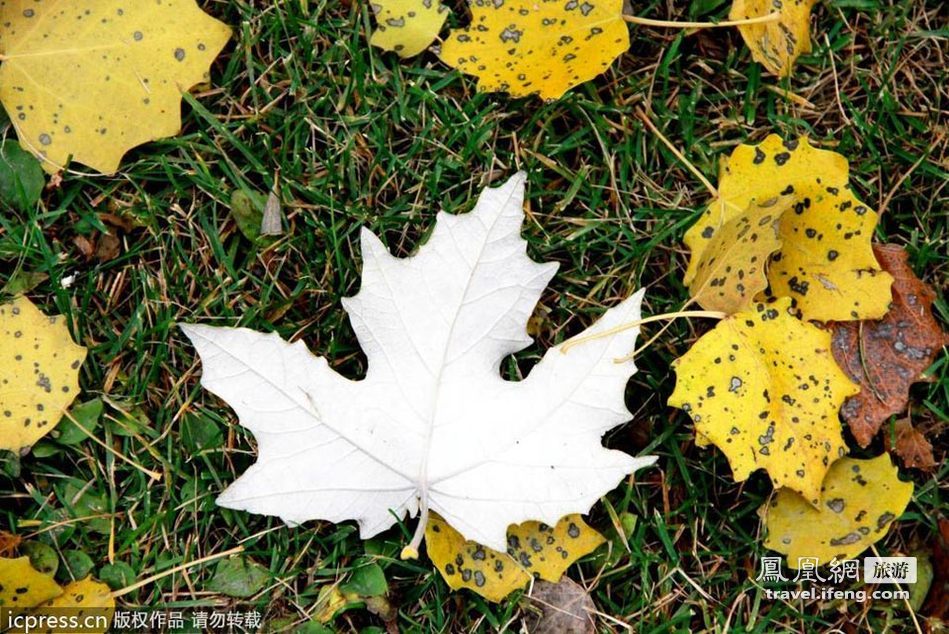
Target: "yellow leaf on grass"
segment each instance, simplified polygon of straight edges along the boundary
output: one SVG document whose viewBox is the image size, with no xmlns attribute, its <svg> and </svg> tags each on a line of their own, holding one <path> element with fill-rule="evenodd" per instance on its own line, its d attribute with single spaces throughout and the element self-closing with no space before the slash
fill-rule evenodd
<svg viewBox="0 0 949 634">
<path fill-rule="evenodd" d="M 778 224 L 782 214 L 789 208 L 794 200 L 787 196 L 750 204 L 746 210 L 732 218 L 716 230 L 710 226 L 705 228 L 705 234 L 709 236 L 706 246 L 697 262 L 695 274 L 689 286 L 691 295 L 703 308 L 732 314 L 749 308 L 757 295 L 767 287 L 766 268 L 769 257 L 782 246 L 778 236 Z"/>
<path fill-rule="evenodd" d="M 79 391 L 78 370 L 86 355 L 86 350 L 72 341 L 64 320 L 59 316 L 47 317 L 26 298 L 21 296 L 9 303 L 0 306 L 0 449 L 15 452 L 32 445 L 54 428 Z"/>
<path fill-rule="evenodd" d="M 82 619 L 89 618 L 89 625 L 81 630 L 85 634 L 100 634 L 107 631 L 114 615 L 115 603 L 109 587 L 88 577 L 82 580 L 72 582 L 63 587 L 60 595 L 31 611 L 33 615 L 49 614 L 54 616 L 63 614 L 62 609 L 69 608 L 68 614 Z"/>
<path fill-rule="evenodd" d="M 912 483 L 900 481 L 897 476 L 897 470 L 886 453 L 876 458 L 867 460 L 844 458 L 836 462 L 829 471 L 823 484 L 821 505 L 816 508 L 792 491 L 785 489 L 778 491 L 769 504 L 759 509 L 768 531 L 765 547 L 786 554 L 790 568 L 797 568 L 799 557 L 817 557 L 821 566 L 836 558 L 840 560 L 853 558 L 885 536 L 890 523 L 902 514 L 911 499 L 914 487 Z"/>
<path fill-rule="evenodd" d="M 780 14 L 780 20 L 772 22 L 742 25 L 738 27 L 744 40 L 751 51 L 753 59 L 761 64 L 773 74 L 782 77 L 789 75 L 796 59 L 801 55 L 811 51 L 810 30 L 810 11 L 817 0 L 733 0 L 729 16 L 732 21 L 765 16 L 776 11 Z"/>
<path fill-rule="evenodd" d="M 116 0 L 74 0 L 66 4 L 48 0 L 10 0 L 0 5 L 0 98 L 16 129 L 22 146 L 40 157 L 46 170 L 56 171 L 72 159 L 101 172 L 114 173 L 126 151 L 142 143 L 177 134 L 181 128 L 180 105 L 182 92 L 208 79 L 208 67 L 230 37 L 230 28 L 201 11 L 193 0 L 166 0 L 159 2 Z"/>
<path fill-rule="evenodd" d="M 814 504 L 818 504 L 821 484 L 829 466 L 846 452 L 838 412 L 843 401 L 859 390 L 835 363 L 830 348 L 830 334 L 795 317 L 790 298 L 782 298 L 771 304 L 756 304 L 752 309 L 723 319 L 716 328 L 699 339 L 686 354 L 673 363 L 677 379 L 669 404 L 687 411 L 695 423 L 696 433 L 722 450 L 728 459 L 736 481 L 743 481 L 755 470 L 765 468 L 776 487 L 786 486 L 801 493 Z"/>
<path fill-rule="evenodd" d="M 472 21 L 465 29 L 453 30 L 442 47 L 440 57 L 445 63 L 477 77 L 479 90 L 486 92 L 507 92 L 516 97 L 538 94 L 543 99 L 557 99 L 571 88 L 604 72 L 618 56 L 629 49 L 629 31 L 622 17 L 624 0 L 474 0 L 471 5 Z"/>
<path fill-rule="evenodd" d="M 371 5 L 376 17 L 377 27 L 370 39 L 371 44 L 388 51 L 396 52 L 400 57 L 405 58 L 417 55 L 429 47 L 438 35 L 448 15 L 448 10 L 437 0 L 372 0 Z"/>
<path fill-rule="evenodd" d="M 548 581 L 557 582 L 569 566 L 605 542 L 605 538 L 585 523 L 579 515 L 569 515 L 560 520 L 555 527 L 532 521 L 509 527 L 507 536 L 508 546 L 505 554 L 465 539 L 439 516 L 431 514 L 426 530 L 426 545 L 429 557 L 452 589 L 467 588 L 492 601 L 498 602 L 512 592 L 525 586 L 533 574 Z"/>
<path fill-rule="evenodd" d="M 778 235 L 783 245 L 770 262 L 767 277 L 773 296 L 794 298 L 804 319 L 824 321 L 843 321 L 880 318 L 887 312 L 890 302 L 892 277 L 881 269 L 871 249 L 871 238 L 879 216 L 855 198 L 848 184 L 848 162 L 841 154 L 812 147 L 806 138 L 785 142 L 777 135 L 771 135 L 758 145 L 740 145 L 723 164 L 719 180 L 719 195 L 686 233 L 684 240 L 691 252 L 691 259 L 683 283 L 690 285 L 697 274 L 703 255 L 716 231 L 743 213 L 751 203 L 784 195 L 793 198 L 792 208 L 782 215 Z"/>
<path fill-rule="evenodd" d="M 339 589 L 337 585 L 324 586 L 320 589 L 316 603 L 317 607 L 312 617 L 320 623 L 328 623 L 333 620 L 337 613 L 348 604 L 348 600 Z"/>
<path fill-rule="evenodd" d="M 0 608 L 10 609 L 31 608 L 56 597 L 62 593 L 61 589 L 50 576 L 38 572 L 31 566 L 29 558 L 25 556 L 17 558 L 0 558 Z"/>
</svg>

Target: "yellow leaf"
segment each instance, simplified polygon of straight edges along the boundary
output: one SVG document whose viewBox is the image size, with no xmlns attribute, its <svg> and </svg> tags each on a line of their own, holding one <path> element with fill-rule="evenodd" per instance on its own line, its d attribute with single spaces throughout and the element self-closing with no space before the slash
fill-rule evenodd
<svg viewBox="0 0 949 634">
<path fill-rule="evenodd" d="M 370 39 L 371 44 L 385 50 L 396 52 L 401 58 L 408 58 L 417 55 L 430 46 L 437 36 L 447 18 L 448 10 L 436 0 L 372 0 L 372 7 L 376 17 L 377 27 Z"/>
<path fill-rule="evenodd" d="M 77 0 L 67 3 L 31 0 L 11 0 L 0 5 L 0 98 L 17 131 L 21 145 L 41 158 L 46 171 L 56 171 L 72 159 L 108 175 L 115 172 L 125 151 L 142 143 L 177 134 L 181 127 L 180 108 L 181 93 L 208 79 L 208 67 L 230 37 L 230 28 L 202 12 L 193 0 L 167 0 L 159 2 L 116 0 Z"/>
<path fill-rule="evenodd" d="M 73 343 L 64 320 L 59 316 L 47 317 L 25 297 L 19 297 L 8 304 L 0 305 L 0 449 L 16 452 L 30 446 L 54 428 L 79 391 L 78 370 L 86 354 L 86 349 Z"/>
<path fill-rule="evenodd" d="M 453 30 L 442 47 L 440 57 L 445 63 L 477 77 L 479 90 L 487 92 L 506 91 L 516 98 L 537 93 L 543 99 L 557 99 L 571 88 L 604 72 L 618 56 L 630 48 L 628 28 L 622 17 L 623 0 L 476 0 L 471 4 L 472 24 L 462 30 Z"/>
<path fill-rule="evenodd" d="M 62 588 L 62 594 L 30 612 L 34 615 L 50 614 L 62 616 L 62 608 L 71 608 L 69 615 L 83 619 L 87 617 L 96 621 L 90 620 L 88 627 L 83 628 L 82 632 L 89 634 L 100 634 L 107 631 L 115 611 L 115 602 L 108 586 L 89 577 L 82 580 L 72 582 Z M 102 627 L 95 627 L 92 623 L 101 621 Z"/>
<path fill-rule="evenodd" d="M 884 537 L 891 522 L 902 514 L 911 499 L 914 487 L 912 483 L 899 481 L 897 470 L 886 453 L 876 458 L 865 460 L 844 458 L 836 462 L 829 471 L 823 484 L 821 504 L 817 509 L 791 490 L 785 489 L 778 491 L 769 504 L 760 509 L 768 534 L 764 546 L 787 555 L 789 567 L 798 568 L 798 557 L 817 557 L 821 566 L 836 558 L 840 560 L 853 558 Z"/>
<path fill-rule="evenodd" d="M 751 51 L 753 59 L 761 64 L 773 74 L 782 77 L 789 75 L 796 59 L 801 55 L 811 51 L 810 30 L 810 11 L 817 0 L 733 0 L 729 16 L 732 21 L 765 16 L 775 11 L 779 12 L 780 20 L 772 22 L 744 25 L 738 27 L 744 40 Z"/>
<path fill-rule="evenodd" d="M 52 578 L 39 572 L 31 567 L 29 557 L 14 558 L 0 558 L 0 608 L 12 609 L 31 608 L 60 595 L 62 591 Z"/>
<path fill-rule="evenodd" d="M 783 246 L 772 258 L 767 275 L 773 295 L 793 297 L 804 319 L 823 321 L 843 321 L 880 318 L 887 312 L 891 298 L 892 277 L 881 269 L 871 249 L 871 238 L 879 216 L 855 198 L 848 184 L 848 164 L 844 157 L 834 152 L 813 148 L 806 138 L 785 142 L 777 135 L 771 135 L 758 145 L 740 145 L 723 164 L 719 181 L 719 197 L 712 202 L 697 222 L 686 232 L 684 240 L 691 251 L 691 259 L 683 282 L 691 287 L 711 238 L 717 230 L 737 217 L 753 203 L 784 195 L 793 198 L 792 209 L 783 214 L 779 226 L 779 238 Z"/>
<path fill-rule="evenodd" d="M 509 527 L 507 553 L 502 553 L 465 539 L 440 517 L 433 513 L 426 528 L 426 545 L 429 557 L 452 589 L 467 588 L 492 601 L 498 602 L 515 590 L 522 588 L 529 582 L 532 574 L 552 582 L 558 581 L 569 566 L 605 542 L 604 537 L 586 524 L 579 515 L 569 515 L 560 520 L 555 527 L 532 521 Z"/>
<path fill-rule="evenodd" d="M 674 363 L 677 379 L 669 404 L 687 411 L 694 421 L 697 435 L 720 448 L 728 459 L 736 481 L 742 481 L 759 468 L 766 469 L 775 487 L 787 486 L 801 493 L 816 506 L 819 500 L 821 483 L 829 466 L 846 452 L 838 412 L 843 401 L 859 390 L 836 364 L 830 350 L 830 334 L 795 317 L 790 298 L 782 298 L 771 304 L 757 304 L 751 310 L 728 317 L 697 341 L 688 352 Z"/>
<path fill-rule="evenodd" d="M 744 212 L 735 216 L 716 229 L 710 226 L 705 228 L 705 235 L 709 236 L 705 248 L 697 260 L 695 274 L 689 286 L 692 297 L 705 309 L 733 313 L 748 309 L 756 296 L 767 287 L 766 268 L 770 256 L 781 247 L 777 229 L 780 218 L 794 200 L 789 197 L 765 200 L 761 205 L 753 201 Z"/>
<path fill-rule="evenodd" d="M 317 606 L 316 610 L 313 614 L 313 618 L 321 623 L 327 623 L 333 620 L 337 613 L 348 604 L 348 600 L 339 589 L 337 585 L 323 586 L 318 595 Z"/>
</svg>

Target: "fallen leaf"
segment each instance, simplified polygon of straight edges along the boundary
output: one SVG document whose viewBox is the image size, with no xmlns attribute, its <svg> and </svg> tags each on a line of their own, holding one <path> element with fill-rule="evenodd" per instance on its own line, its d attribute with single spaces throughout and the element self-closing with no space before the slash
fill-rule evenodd
<svg viewBox="0 0 949 634">
<path fill-rule="evenodd" d="M 629 48 L 629 30 L 622 16 L 624 0 L 475 0 L 470 6 L 472 13 L 471 24 L 466 28 L 452 30 L 441 48 L 440 57 L 446 64 L 478 78 L 478 90 L 486 92 L 508 92 L 515 98 L 536 94 L 545 99 L 558 99 L 568 90 L 605 72 L 616 58 Z"/>
<path fill-rule="evenodd" d="M 360 293 L 342 301 L 369 364 L 365 380 L 352 381 L 331 370 L 326 359 L 312 355 L 301 341 L 290 345 L 274 334 L 265 335 L 250 330 L 193 325 L 182 325 L 204 362 L 202 385 L 230 403 L 258 442 L 259 460 L 217 499 L 221 506 L 279 516 L 292 525 L 316 518 L 337 522 L 355 518 L 364 540 L 392 526 L 405 515 L 435 510 L 465 537 L 500 551 L 505 549 L 507 526 L 532 519 L 552 524 L 567 514 L 584 512 L 628 474 L 655 461 L 653 456 L 637 458 L 601 446 L 602 434 L 630 418 L 623 397 L 634 363 L 613 361 L 633 351 L 638 329 L 629 329 L 584 343 L 565 353 L 556 345 L 523 381 L 504 381 L 498 370 L 503 358 L 532 344 L 524 329 L 538 298 L 557 268 L 555 264 L 537 264 L 526 256 L 526 243 L 520 236 L 525 176 L 521 173 L 499 188 L 483 191 L 473 212 L 457 216 L 439 212 L 432 236 L 412 258 L 395 258 L 369 230 L 362 231 L 363 278 Z M 641 290 L 610 310 L 583 334 L 599 333 L 640 318 Z M 420 521 L 411 549 L 418 545 L 425 523 Z"/>
<path fill-rule="evenodd" d="M 115 611 L 115 602 L 107 585 L 88 577 L 81 580 L 72 582 L 63 587 L 60 595 L 31 611 L 32 615 L 62 616 L 65 612 L 70 616 L 74 616 L 82 619 L 100 617 L 104 619 L 100 628 L 94 625 L 84 626 L 81 632 L 91 634 L 103 634 L 108 631 Z"/>
<path fill-rule="evenodd" d="M 230 212 L 239 231 L 251 242 L 256 242 L 260 236 L 260 231 L 263 219 L 263 211 L 265 204 L 264 198 L 258 193 L 237 189 L 232 192 L 230 203 Z"/>
<path fill-rule="evenodd" d="M 314 611 L 312 613 L 314 619 L 320 623 L 327 623 L 333 620 L 338 613 L 346 607 L 350 602 L 340 591 L 337 585 L 322 586 L 319 592 Z"/>
<path fill-rule="evenodd" d="M 779 227 L 780 250 L 772 256 L 767 275 L 772 295 L 793 297 L 804 319 L 823 321 L 844 321 L 881 318 L 888 310 L 892 277 L 880 269 L 870 247 L 873 232 L 879 216 L 855 198 L 848 184 L 848 162 L 841 154 L 815 148 L 805 138 L 784 142 L 778 135 L 771 135 L 758 145 L 740 145 L 723 164 L 719 180 L 719 195 L 695 224 L 686 232 L 684 240 L 692 255 L 683 283 L 691 286 L 704 252 L 717 231 L 757 201 L 765 201 L 784 195 L 794 198 L 792 209 L 782 215 Z"/>
<path fill-rule="evenodd" d="M 115 259 L 120 253 L 121 245 L 121 241 L 117 236 L 107 233 L 100 235 L 96 244 L 95 257 L 100 262 L 107 262 Z"/>
<path fill-rule="evenodd" d="M 846 453 L 838 411 L 843 400 L 858 390 L 837 366 L 830 352 L 830 334 L 796 318 L 790 298 L 782 298 L 770 304 L 757 304 L 750 310 L 725 318 L 710 332 L 701 337 L 687 353 L 673 363 L 677 383 L 668 404 L 687 411 L 694 422 L 700 444 L 711 442 L 725 453 L 736 481 L 743 481 L 755 470 L 765 468 L 775 487 L 788 487 L 802 494 L 815 505 L 819 503 L 821 484 L 829 466 Z"/>
<path fill-rule="evenodd" d="M 755 61 L 761 64 L 771 73 L 779 77 L 789 76 L 796 58 L 811 51 L 810 28 L 810 12 L 817 0 L 733 0 L 729 16 L 729 20 L 740 20 L 765 16 L 776 11 L 780 14 L 779 20 L 772 22 L 741 25 L 738 28 Z"/>
<path fill-rule="evenodd" d="M 94 256 L 96 248 L 93 239 L 81 234 L 78 234 L 73 237 L 73 242 L 85 260 L 90 260 Z"/>
<path fill-rule="evenodd" d="M 706 310 L 720 311 L 731 314 L 749 309 L 755 297 L 767 288 L 766 267 L 770 256 L 781 247 L 777 228 L 781 217 L 794 200 L 789 197 L 782 197 L 758 203 L 753 201 L 744 212 L 731 218 L 715 231 L 709 226 L 705 231 L 712 234 L 696 263 L 695 273 L 689 285 L 691 297 Z"/>
<path fill-rule="evenodd" d="M 72 341 L 64 319 L 59 316 L 47 317 L 24 296 L 0 306 L 0 352 L 3 363 L 0 367 L 0 449 L 17 452 L 31 445 L 51 431 L 79 392 L 78 371 L 86 355 L 86 350 Z"/>
<path fill-rule="evenodd" d="M 468 588 L 491 601 L 498 602 L 514 591 L 523 588 L 531 579 L 532 575 L 551 581 L 558 581 L 569 566 L 605 542 L 604 537 L 586 524 L 578 514 L 570 515 L 562 519 L 554 526 L 532 521 L 508 527 L 506 552 L 500 552 L 465 539 L 439 516 L 431 514 L 426 531 L 426 546 L 429 557 L 452 589 Z"/>
<path fill-rule="evenodd" d="M 5 531 L 0 531 L 0 557 L 6 557 L 14 553 L 22 540 L 22 537 Z"/>
<path fill-rule="evenodd" d="M 767 530 L 766 547 L 786 555 L 788 566 L 796 569 L 799 565 L 798 558 L 809 557 L 818 559 L 818 565 L 825 565 L 835 558 L 840 560 L 853 558 L 884 537 L 891 523 L 903 513 L 912 496 L 914 484 L 898 480 L 897 470 L 886 453 L 873 459 L 865 460 L 846 457 L 835 462 L 831 467 L 821 489 L 821 504 L 817 509 L 801 496 L 786 488 L 779 490 L 769 503 L 761 507 L 761 512 Z"/>
<path fill-rule="evenodd" d="M 62 591 L 52 578 L 35 570 L 30 564 L 29 556 L 15 558 L 6 558 L 0 557 L 0 608 L 15 609 L 34 607 L 60 595 Z"/>
<path fill-rule="evenodd" d="M 528 617 L 527 631 L 533 634 L 593 634 L 596 630 L 593 615 L 596 609 L 592 599 L 584 588 L 569 578 L 565 577 L 557 583 L 553 583 L 541 580 L 535 582 L 530 595 L 531 600 L 539 609 L 539 614 L 533 618 Z"/>
<path fill-rule="evenodd" d="M 879 321 L 844 322 L 831 324 L 833 335 L 833 353 L 838 363 L 851 378 L 861 386 L 861 392 L 846 401 L 841 412 L 859 445 L 866 448 L 888 417 L 904 411 L 908 403 L 910 387 L 933 362 L 941 349 L 949 340 L 932 314 L 932 307 L 937 295 L 929 286 L 916 277 L 908 263 L 908 254 L 901 246 L 888 245 L 874 245 L 874 252 L 882 268 L 893 277 L 891 308 Z"/>
<path fill-rule="evenodd" d="M 401 58 L 408 58 L 419 54 L 433 43 L 447 18 L 449 11 L 437 0 L 372 0 L 371 5 L 377 21 L 377 27 L 370 39 L 370 44 L 388 51 L 396 52 Z"/>
<path fill-rule="evenodd" d="M 908 418 L 895 421 L 895 444 L 890 448 L 889 437 L 885 443 L 888 450 L 900 457 L 906 467 L 929 471 L 936 467 L 937 463 L 934 457 L 932 445 L 920 431 L 913 426 Z"/>
<path fill-rule="evenodd" d="M 277 236 L 283 233 L 282 223 L 283 215 L 282 207 L 275 191 L 271 191 L 266 200 L 264 208 L 259 232 L 261 236 Z"/>
<path fill-rule="evenodd" d="M 105 174 L 115 173 L 124 154 L 134 146 L 179 133 L 181 93 L 208 79 L 208 68 L 230 37 L 230 28 L 201 11 L 193 0 L 166 0 L 162 2 L 128 2 L 124 0 L 77 0 L 66 5 L 53 2 L 8 2 L 0 6 L 0 99 L 16 128 L 21 146 L 41 158 L 44 169 L 54 173 L 72 159 Z"/>
</svg>

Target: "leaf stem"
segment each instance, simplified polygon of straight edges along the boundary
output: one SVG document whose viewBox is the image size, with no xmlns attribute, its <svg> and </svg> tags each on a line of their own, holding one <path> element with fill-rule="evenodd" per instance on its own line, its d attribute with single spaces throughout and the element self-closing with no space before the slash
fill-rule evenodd
<svg viewBox="0 0 949 634">
<path fill-rule="evenodd" d="M 612 336 L 621 332 L 649 323 L 666 320 L 670 320 L 682 317 L 688 317 L 723 319 L 729 314 L 718 311 L 697 311 L 680 311 L 656 315 L 636 320 L 590 335 L 572 338 L 561 345 L 561 353 L 566 354 L 572 347 L 591 341 Z"/>
<path fill-rule="evenodd" d="M 429 513 L 427 495 L 420 498 L 420 507 L 421 511 L 418 523 L 414 534 L 409 544 L 403 548 L 400 556 L 401 560 L 418 559 L 421 542 L 424 536 L 428 521 Z"/>
<path fill-rule="evenodd" d="M 683 22 L 652 19 L 628 15 L 623 15 L 623 19 L 628 22 L 641 25 L 669 28 L 695 29 L 738 26 L 777 22 L 781 17 L 779 12 L 774 12 L 763 16 L 718 22 L 695 22 L 687 21 Z"/>
</svg>

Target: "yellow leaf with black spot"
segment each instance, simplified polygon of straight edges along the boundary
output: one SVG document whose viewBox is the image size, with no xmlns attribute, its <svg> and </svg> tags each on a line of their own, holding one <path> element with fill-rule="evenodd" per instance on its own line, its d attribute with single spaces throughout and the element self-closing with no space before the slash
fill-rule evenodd
<svg viewBox="0 0 949 634">
<path fill-rule="evenodd" d="M 370 39 L 371 44 L 385 50 L 396 52 L 401 58 L 408 58 L 417 55 L 429 47 L 438 35 L 448 15 L 448 9 L 437 0 L 372 0 L 371 5 L 376 17 L 377 27 Z"/>
<path fill-rule="evenodd" d="M 615 59 L 629 48 L 629 32 L 622 16 L 624 0 L 473 0 L 471 25 L 461 30 L 453 30 L 441 48 L 440 57 L 445 63 L 478 78 L 478 89 L 485 92 L 506 92 L 515 97 L 537 94 L 544 99 L 557 99 L 572 87 L 589 80 L 606 71 Z"/>
<path fill-rule="evenodd" d="M 795 317 L 791 299 L 783 298 L 769 304 L 756 304 L 752 309 L 725 318 L 711 331 L 699 339 L 686 354 L 673 363 L 678 381 L 668 403 L 687 412 L 694 421 L 697 435 L 720 448 L 726 455 L 736 481 L 743 481 L 755 470 L 765 468 L 776 488 L 785 486 L 801 493 L 815 505 L 819 502 L 821 484 L 829 466 L 846 453 L 838 411 L 845 399 L 859 390 L 835 363 L 830 347 L 830 334 Z"/>
<path fill-rule="evenodd" d="M 179 133 L 181 125 L 180 105 L 182 92 L 208 80 L 208 68 L 230 37 L 230 28 L 201 11 L 193 0 L 166 0 L 159 2 L 116 0 L 74 0 L 66 4 L 50 0 L 9 0 L 0 5 L 0 98 L 18 133 L 21 146 L 39 156 L 46 171 L 55 172 L 71 159 L 109 175 L 117 170 L 122 157 L 131 147 Z"/>
<path fill-rule="evenodd" d="M 770 22 L 742 25 L 738 27 L 744 40 L 751 51 L 753 59 L 762 65 L 773 74 L 782 77 L 789 75 L 796 58 L 811 51 L 810 28 L 810 11 L 817 0 L 733 0 L 729 16 L 730 20 L 740 20 L 765 16 L 776 11 L 780 15 L 779 20 Z"/>
<path fill-rule="evenodd" d="M 772 256 L 767 275 L 772 295 L 794 297 L 803 319 L 823 321 L 843 321 L 880 318 L 887 312 L 890 302 L 892 277 L 881 269 L 873 254 L 870 241 L 879 216 L 856 198 L 848 185 L 849 169 L 847 161 L 841 154 L 812 147 L 806 138 L 785 142 L 777 135 L 771 135 L 758 145 L 740 145 L 723 164 L 719 181 L 719 195 L 686 233 L 684 240 L 692 254 L 683 283 L 691 285 L 715 231 L 743 213 L 750 204 L 780 196 L 793 197 L 792 208 L 782 215 L 779 227 L 780 250 Z"/>
<path fill-rule="evenodd" d="M 767 287 L 766 269 L 770 256 L 780 248 L 781 243 L 778 237 L 778 224 L 783 213 L 791 206 L 793 199 L 783 196 L 758 203 L 752 202 L 745 211 L 716 228 L 709 226 L 703 230 L 708 237 L 706 247 L 697 261 L 695 274 L 689 286 L 691 295 L 704 309 L 733 313 L 748 309 L 756 296 Z"/>
<path fill-rule="evenodd" d="M 79 391 L 78 372 L 87 350 L 72 341 L 64 319 L 60 316 L 47 317 L 26 298 L 21 296 L 6 304 L 0 305 L 0 449 L 16 452 L 32 445 L 54 428 Z"/>
<path fill-rule="evenodd" d="M 507 535 L 507 553 L 502 553 L 465 539 L 439 516 L 433 513 L 426 528 L 426 545 L 429 557 L 452 589 L 467 588 L 492 601 L 498 602 L 515 590 L 522 588 L 530 581 L 531 575 L 553 582 L 559 581 L 569 566 L 605 542 L 605 538 L 585 523 L 579 515 L 567 515 L 553 527 L 534 521 L 510 526 Z"/>
<path fill-rule="evenodd" d="M 81 631 L 90 634 L 100 634 L 108 631 L 115 609 L 115 601 L 108 586 L 88 577 L 82 580 L 72 582 L 63 587 L 60 595 L 31 611 L 32 615 L 63 615 L 63 609 L 69 609 L 68 614 L 82 619 L 86 623 L 90 624 Z"/>
<path fill-rule="evenodd" d="M 30 563 L 29 557 L 24 556 L 17 558 L 0 558 L 0 608 L 7 609 L 31 608 L 60 595 L 62 591 L 52 578 L 35 570 Z"/>
<path fill-rule="evenodd" d="M 835 558 L 842 560 L 855 557 L 885 536 L 891 523 L 904 512 L 912 496 L 914 487 L 912 483 L 899 480 L 897 470 L 886 453 L 868 460 L 844 458 L 833 464 L 823 483 L 821 504 L 815 508 L 799 495 L 787 489 L 781 489 L 760 511 L 767 529 L 766 547 L 785 554 L 790 568 L 798 568 L 798 558 L 816 557 L 819 565 L 827 564 Z"/>
</svg>

